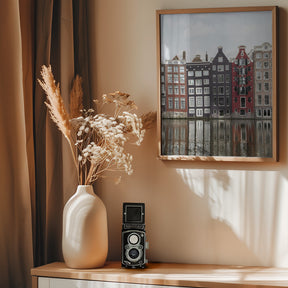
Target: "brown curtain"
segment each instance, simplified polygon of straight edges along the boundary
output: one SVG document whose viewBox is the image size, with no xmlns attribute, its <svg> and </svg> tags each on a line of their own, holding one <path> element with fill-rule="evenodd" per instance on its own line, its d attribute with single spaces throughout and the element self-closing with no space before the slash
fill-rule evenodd
<svg viewBox="0 0 288 288">
<path fill-rule="evenodd" d="M 36 191 L 35 195 L 36 211 L 36 218 L 34 238 L 34 265 L 37 266 L 56 261 L 62 260 L 61 239 L 63 206 L 66 201 L 76 190 L 76 173 L 68 145 L 63 137 L 49 117 L 44 102 L 44 94 L 36 80 L 40 78 L 40 72 L 41 66 L 51 64 L 55 79 L 60 83 L 61 93 L 67 108 L 69 107 L 69 94 L 73 78 L 76 74 L 80 74 L 84 81 L 85 103 L 91 103 L 89 87 L 88 47 L 87 28 L 87 1 L 60 0 L 62 1 L 42 0 L 36 1 L 35 34 L 35 85 L 34 106 L 35 170 Z"/>
<path fill-rule="evenodd" d="M 41 66 L 51 64 L 56 79 L 60 84 L 62 94 L 67 108 L 69 103 L 69 93 L 72 80 L 77 73 L 84 77 L 85 105 L 91 103 L 91 99 L 89 83 L 89 53 L 88 32 L 87 1 L 63 0 L 59 1 L 47 0 L 0 0 L 0 25 L 0 131 L 2 135 L 0 145 L 0 185 L 0 277 L 1 287 L 31 287 L 30 268 L 54 261 L 62 261 L 61 245 L 62 213 L 64 203 L 76 191 L 76 176 L 67 144 L 60 133 L 50 119 L 44 104 L 45 97 L 37 82 Z"/>
</svg>

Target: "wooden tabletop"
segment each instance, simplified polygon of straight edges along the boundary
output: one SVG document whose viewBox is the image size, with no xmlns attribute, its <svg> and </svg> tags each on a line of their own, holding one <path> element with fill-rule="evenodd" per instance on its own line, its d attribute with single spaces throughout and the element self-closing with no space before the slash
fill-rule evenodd
<svg viewBox="0 0 288 288">
<path fill-rule="evenodd" d="M 234 266 L 210 265 L 171 264 L 165 263 L 149 263 L 146 269 L 128 269 L 122 268 L 120 262 L 107 262 L 104 267 L 96 269 L 75 269 L 67 268 L 64 263 L 57 262 L 36 268 L 31 269 L 31 275 L 37 277 L 48 277 L 104 281 L 113 282 L 161 285 L 189 287 L 230 288 L 240 287 L 243 288 L 276 287 L 288 287 L 288 269 L 281 268 Z"/>
</svg>

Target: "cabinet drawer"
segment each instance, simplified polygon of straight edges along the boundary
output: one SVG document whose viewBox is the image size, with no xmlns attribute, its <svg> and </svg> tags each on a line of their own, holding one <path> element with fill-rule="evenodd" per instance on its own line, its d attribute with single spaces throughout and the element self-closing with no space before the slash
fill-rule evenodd
<svg viewBox="0 0 288 288">
<path fill-rule="evenodd" d="M 53 278 L 39 277 L 38 280 L 38 288 L 169 288 L 182 288 L 178 286 L 164 286 L 154 285 L 138 284 L 126 283 L 106 282 L 90 280 L 83 280 L 69 279 Z"/>
</svg>

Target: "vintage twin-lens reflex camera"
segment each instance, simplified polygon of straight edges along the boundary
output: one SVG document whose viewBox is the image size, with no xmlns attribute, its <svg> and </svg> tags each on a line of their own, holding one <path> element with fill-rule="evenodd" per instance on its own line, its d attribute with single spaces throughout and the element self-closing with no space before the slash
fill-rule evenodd
<svg viewBox="0 0 288 288">
<path fill-rule="evenodd" d="M 145 223 L 145 203 L 123 203 L 123 213 L 122 236 L 122 267 L 129 268 L 145 268 L 147 262 L 146 255 L 146 250 L 148 247 L 148 243 L 146 242 Z"/>
</svg>

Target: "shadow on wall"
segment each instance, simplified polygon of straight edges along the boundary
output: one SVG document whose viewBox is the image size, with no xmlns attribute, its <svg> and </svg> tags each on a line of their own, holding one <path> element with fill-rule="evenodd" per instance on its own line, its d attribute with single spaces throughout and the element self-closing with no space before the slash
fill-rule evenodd
<svg viewBox="0 0 288 288">
<path fill-rule="evenodd" d="M 256 262 L 254 261 L 249 265 L 282 266 L 288 266 L 288 250 L 287 243 L 288 237 L 287 228 L 287 224 L 285 220 L 288 216 L 287 210 L 288 202 L 287 183 L 287 179 L 282 177 L 280 173 L 276 171 L 237 171 L 205 170 L 201 171 L 185 169 L 176 169 L 176 170 L 190 190 L 206 202 L 208 207 L 211 218 L 215 223 L 212 225 L 218 225 L 217 230 L 222 229 L 230 229 L 241 242 L 255 257 Z"/>
</svg>

